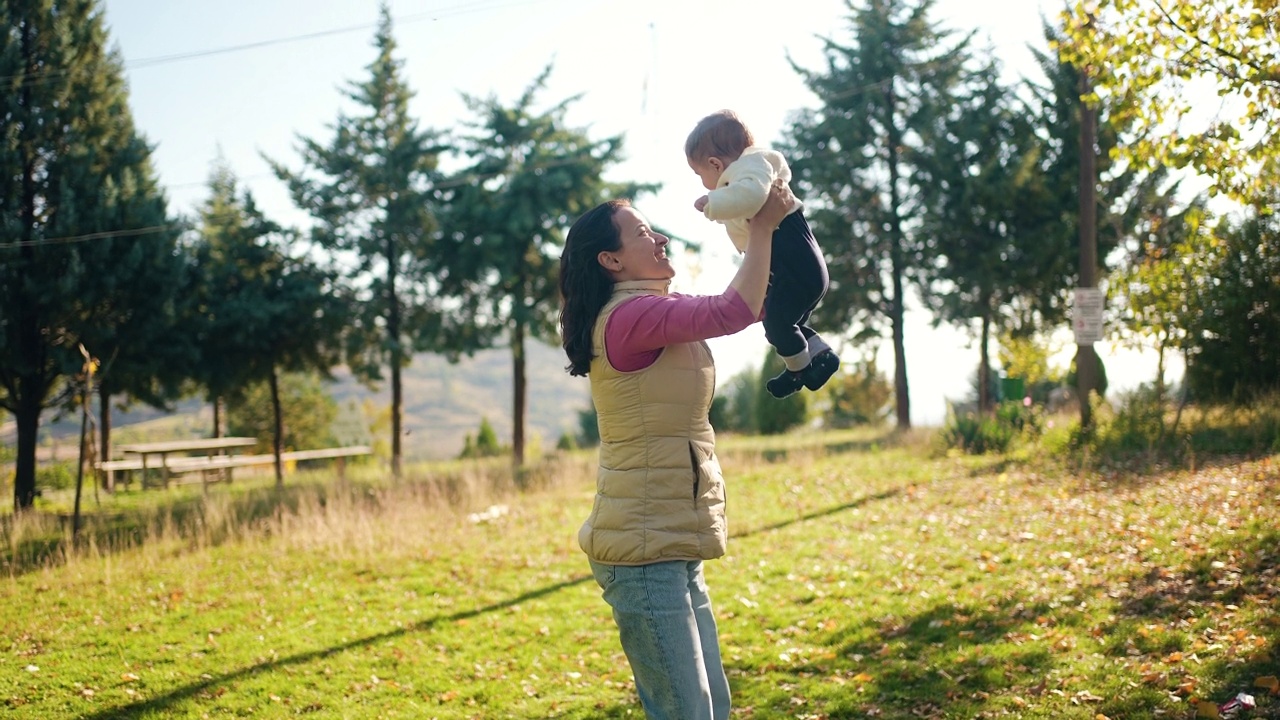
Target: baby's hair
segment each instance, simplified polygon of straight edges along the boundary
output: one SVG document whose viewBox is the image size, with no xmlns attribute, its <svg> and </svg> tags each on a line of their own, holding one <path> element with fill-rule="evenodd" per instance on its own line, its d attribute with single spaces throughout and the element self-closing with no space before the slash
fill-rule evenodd
<svg viewBox="0 0 1280 720">
<path fill-rule="evenodd" d="M 731 160 L 737 159 L 746 148 L 754 144 L 754 139 L 750 131 L 732 110 L 721 110 L 705 117 L 699 121 L 686 140 L 685 152 L 689 160 L 701 162 L 713 157 Z"/>
</svg>

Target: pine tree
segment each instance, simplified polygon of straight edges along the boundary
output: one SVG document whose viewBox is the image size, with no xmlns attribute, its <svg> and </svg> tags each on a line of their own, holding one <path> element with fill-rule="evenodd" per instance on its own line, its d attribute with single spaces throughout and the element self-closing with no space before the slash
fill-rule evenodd
<svg viewBox="0 0 1280 720">
<path fill-rule="evenodd" d="M 384 3 L 375 39 L 377 54 L 365 82 L 351 85 L 346 95 L 361 109 L 358 115 L 339 115 L 330 145 L 303 138 L 301 151 L 306 168 L 316 176 L 292 172 L 279 163 L 272 163 L 277 175 L 287 182 L 296 205 L 311 212 L 316 222 L 311 238 L 330 253 L 351 258 L 343 267 L 344 281 L 355 298 L 348 336 L 348 361 L 354 373 L 367 380 L 380 380 L 384 366 L 389 370 L 391 389 L 391 463 L 394 476 L 401 476 L 403 397 L 401 374 L 416 349 L 450 353 L 453 342 L 445 333 L 450 323 L 463 321 L 459 313 L 445 312 L 435 240 L 438 232 L 434 209 L 438 204 L 438 157 L 444 149 L 432 132 L 421 130 L 408 111 L 412 92 L 402 77 L 402 61 L 396 59 L 390 14 Z"/>
<path fill-rule="evenodd" d="M 121 292 L 123 288 L 147 287 L 172 266 L 175 238 L 149 162 L 150 149 L 134 127 L 128 106 L 120 56 L 107 48 L 107 30 L 97 0 L 42 0 L 0 4 L 0 85 L 0 118 L 0 169 L 6 180 L 0 184 L 0 385 L 0 404 L 14 414 L 18 430 L 14 504 L 18 510 L 32 506 L 35 496 L 35 449 L 41 409 L 61 402 L 71 386 L 63 381 L 81 365 L 79 344 L 96 357 L 110 357 L 110 328 L 125 329 L 155 307 L 128 307 L 133 302 L 164 300 L 163 292 L 142 298 Z M 121 331 L 120 342 L 138 343 L 140 336 Z"/>
<path fill-rule="evenodd" d="M 1029 115 L 999 78 L 999 66 L 992 61 L 969 76 L 952 112 L 937 117 L 933 126 L 922 129 L 923 147 L 915 157 L 921 186 L 921 234 L 928 239 L 931 262 L 926 265 L 924 297 L 938 320 L 972 328 L 971 321 L 978 321 L 980 362 L 977 377 L 978 409 L 985 413 L 993 396 L 990 350 L 991 336 L 1016 324 L 1009 316 L 1020 297 L 1036 293 L 1044 280 L 1040 265 L 1034 261 L 1047 220 L 1042 177 L 1038 167 L 1043 146 Z"/>
<path fill-rule="evenodd" d="M 534 108 L 537 93 L 544 88 L 552 68 L 546 68 L 511 107 L 493 98 L 463 97 L 476 118 L 458 144 L 470 163 L 458 177 L 447 215 L 444 254 L 454 273 L 474 324 L 475 340 L 489 345 L 504 338 L 511 348 L 514 380 L 512 450 L 516 464 L 523 463 L 526 394 L 525 345 L 527 338 L 554 340 L 558 307 L 557 270 L 565 231 L 575 217 L 608 197 L 631 196 L 651 188 L 644 186 L 618 186 L 601 180 L 605 169 L 621 160 L 622 137 L 592 141 L 584 130 L 568 127 L 564 115 L 573 97 L 539 114 Z"/>
<path fill-rule="evenodd" d="M 965 60 L 967 40 L 949 43 L 948 34 L 928 22 L 932 0 L 868 0 L 859 8 L 850 3 L 853 42 L 846 46 L 828 38 L 825 42 L 826 68 L 812 71 L 793 65 L 822 104 L 818 109 L 801 112 L 787 134 L 797 190 L 808 206 L 806 212 L 827 258 L 832 282 L 820 313 L 823 321 L 846 325 L 865 324 L 859 338 L 875 334 L 879 323 L 888 319 L 895 359 L 895 406 L 899 428 L 911 426 L 905 350 L 904 325 L 907 284 L 918 279 L 926 263 L 924 239 L 907 223 L 919 195 L 910 153 L 919 146 L 918 128 L 946 109 Z"/>
<path fill-rule="evenodd" d="M 333 286 L 335 278 L 315 265 L 304 253 L 290 253 L 291 233 L 269 221 L 258 211 L 250 193 L 237 197 L 235 178 L 225 166 L 216 167 L 211 180 L 211 195 L 202 212 L 201 239 L 196 248 L 198 283 L 193 295 L 198 298 L 197 316 L 192 322 L 199 330 L 203 381 L 212 399 L 240 399 L 253 384 L 265 384 L 269 390 L 273 420 L 271 433 L 277 483 L 284 482 L 280 457 L 285 439 L 280 373 L 316 372 L 324 376 L 338 362 L 349 304 Z"/>
</svg>

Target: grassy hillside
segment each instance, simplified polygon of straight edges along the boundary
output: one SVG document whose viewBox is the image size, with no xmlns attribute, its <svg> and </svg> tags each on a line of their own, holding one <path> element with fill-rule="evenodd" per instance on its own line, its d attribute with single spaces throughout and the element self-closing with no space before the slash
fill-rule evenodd
<svg viewBox="0 0 1280 720">
<path fill-rule="evenodd" d="M 465 435 L 475 433 L 482 417 L 487 417 L 504 443 L 509 443 L 512 430 L 512 369 L 509 349 L 483 351 L 454 365 L 433 354 L 418 354 L 404 371 L 404 451 L 408 459 L 438 459 L 456 456 L 462 447 Z M 526 420 L 526 442 L 533 443 L 536 434 L 547 449 L 552 448 L 563 431 L 577 431 L 577 412 L 589 406 L 589 390 L 586 380 L 570 377 L 564 370 L 566 361 L 560 348 L 533 342 L 527 347 L 528 413 Z M 116 442 L 135 442 L 209 435 L 212 425 L 212 413 L 208 405 L 192 399 L 178 403 L 173 414 L 142 407 L 113 414 Z M 389 381 L 371 390 L 340 368 L 330 392 L 344 406 L 353 401 L 357 409 L 368 398 L 380 409 L 390 404 Z M 57 458 L 74 457 L 79 430 L 78 420 L 46 423 L 43 458 L 49 458 L 52 446 L 57 445 Z M 0 444 L 13 445 L 15 439 L 0 432 Z M 356 422 L 365 422 L 356 409 Z"/>
<path fill-rule="evenodd" d="M 1280 670 L 1280 474 L 1273 458 L 1136 471 L 1113 467 L 1071 468 L 1031 455 L 971 458 L 937 453 L 927 438 L 844 432 L 770 439 L 729 437 L 723 444 L 732 538 L 728 557 L 707 564 L 738 718 L 832 720 L 839 718 L 1188 718 L 1243 691 L 1255 695 L 1258 707 L 1240 718 L 1280 718 L 1280 697 L 1271 689 Z M 642 716 L 614 628 L 573 536 L 592 503 L 594 458 L 588 453 L 549 460 L 521 480 L 527 491 L 515 495 L 500 463 L 416 466 L 398 487 L 369 474 L 344 484 L 295 477 L 282 495 L 241 482 L 203 498 L 156 492 L 110 499 L 100 522 L 117 528 L 133 517 L 134 533 L 101 533 L 97 544 L 37 567 L 14 561 L 0 589 L 0 701 L 11 718 L 192 718 L 224 716 L 358 718 L 633 718 Z M 27 548 L 50 524 L 6 527 L 3 547 Z"/>
</svg>

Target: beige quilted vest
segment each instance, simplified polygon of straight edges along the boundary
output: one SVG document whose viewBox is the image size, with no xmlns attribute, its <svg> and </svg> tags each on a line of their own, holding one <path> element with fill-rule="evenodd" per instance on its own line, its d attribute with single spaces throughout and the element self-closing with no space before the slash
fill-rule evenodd
<svg viewBox="0 0 1280 720">
<path fill-rule="evenodd" d="M 724 482 L 714 450 L 714 433 L 707 416 L 716 384 L 712 355 L 704 342 L 670 345 L 663 350 L 654 364 L 635 372 L 622 373 L 610 365 L 605 350 L 604 329 L 611 313 L 620 303 L 638 295 L 667 293 L 667 281 L 631 281 L 615 283 L 613 296 L 600 313 L 593 330 L 595 356 L 588 370 L 601 438 L 597 490 L 593 510 L 578 534 L 579 544 L 590 558 L 605 564 L 638 565 L 667 560 L 704 560 L 723 556 L 727 541 Z"/>
</svg>

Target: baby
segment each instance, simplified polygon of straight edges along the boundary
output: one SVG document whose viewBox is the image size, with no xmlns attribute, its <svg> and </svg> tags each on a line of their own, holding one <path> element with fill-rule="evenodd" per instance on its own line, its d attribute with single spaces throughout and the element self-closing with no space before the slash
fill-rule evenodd
<svg viewBox="0 0 1280 720">
<path fill-rule="evenodd" d="M 839 359 L 825 341 L 808 324 L 812 312 L 827 290 L 829 279 L 826 263 L 802 212 L 800 200 L 773 234 L 770 282 L 764 305 L 763 323 L 767 340 L 782 358 L 787 370 L 765 383 L 769 392 L 779 399 L 790 395 L 805 387 L 817 391 L 839 367 Z M 755 145 L 751 132 L 732 111 L 722 110 L 701 119 L 690 134 L 684 146 L 688 162 L 709 192 L 697 199 L 693 205 L 709 219 L 722 223 L 739 252 L 745 251 L 748 234 L 748 220 L 763 206 L 774 179 L 790 182 L 791 172 L 781 153 Z"/>
</svg>

